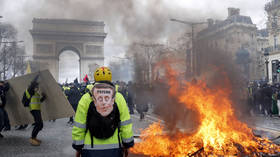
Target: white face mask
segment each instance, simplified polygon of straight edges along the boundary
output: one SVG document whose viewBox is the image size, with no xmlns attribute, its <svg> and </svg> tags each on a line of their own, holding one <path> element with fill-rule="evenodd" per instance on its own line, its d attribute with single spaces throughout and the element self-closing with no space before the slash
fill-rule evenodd
<svg viewBox="0 0 280 157">
<path fill-rule="evenodd" d="M 105 117 L 106 116 L 110 114 L 113 110 L 114 99 L 113 96 L 113 89 L 109 88 L 93 88 L 93 97 L 94 103 L 96 107 L 97 112 L 101 114 L 101 115 Z"/>
</svg>

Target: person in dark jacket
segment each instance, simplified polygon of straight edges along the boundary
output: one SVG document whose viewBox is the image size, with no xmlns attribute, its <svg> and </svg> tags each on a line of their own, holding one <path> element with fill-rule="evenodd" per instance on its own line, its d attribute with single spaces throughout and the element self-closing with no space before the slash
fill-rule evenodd
<svg viewBox="0 0 280 157">
<path fill-rule="evenodd" d="M 261 88 L 257 89 L 253 94 L 254 99 L 253 97 L 253 99 L 255 107 L 255 110 L 257 114 L 262 114 L 264 113 L 263 104 L 263 100 L 261 90 Z"/>
<path fill-rule="evenodd" d="M 264 85 L 261 91 L 261 93 L 263 100 L 263 105 L 265 112 L 265 114 L 269 115 L 267 116 L 272 116 L 272 98 L 273 92 L 272 88 L 268 85 Z"/>
<path fill-rule="evenodd" d="M 138 84 L 136 88 L 136 99 L 135 101 L 136 105 L 136 109 L 137 111 L 140 115 L 140 120 L 143 120 L 145 115 L 145 112 L 148 112 L 148 103 L 146 99 L 142 99 L 146 97 L 146 92 L 145 88 L 143 84 Z"/>
<path fill-rule="evenodd" d="M 77 107 L 80 99 L 81 99 L 81 95 L 79 90 L 76 85 L 77 84 L 71 84 L 70 89 L 65 91 L 65 93 L 69 102 L 72 106 L 75 112 L 76 112 Z M 67 123 L 72 124 L 73 124 L 73 117 L 74 116 L 70 117 L 69 122 Z"/>
<path fill-rule="evenodd" d="M 135 109 L 133 98 L 134 100 L 134 96 L 133 93 L 134 95 L 132 84 L 131 82 L 128 83 L 127 92 L 127 104 L 129 108 L 130 114 L 134 114 L 134 107 Z"/>
<path fill-rule="evenodd" d="M 4 107 L 5 107 L 6 103 L 6 93 L 9 89 L 9 85 L 8 82 L 0 81 L 0 138 L 3 138 L 3 134 L 2 136 L 1 132 L 5 127 L 5 130 L 10 130 L 10 125 L 8 115 Z"/>
</svg>

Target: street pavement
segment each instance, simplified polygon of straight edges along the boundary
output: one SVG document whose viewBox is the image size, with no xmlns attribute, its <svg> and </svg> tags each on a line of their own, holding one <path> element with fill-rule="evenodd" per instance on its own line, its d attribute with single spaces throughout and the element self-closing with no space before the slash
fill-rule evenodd
<svg viewBox="0 0 280 157">
<path fill-rule="evenodd" d="M 262 137 L 267 138 L 273 141 L 274 143 L 279 144 L 280 144 L 280 118 L 277 116 L 270 117 L 266 117 L 262 115 L 258 115 L 258 116 L 251 117 L 247 122 L 248 125 L 252 128 L 253 128 L 254 132 L 256 135 L 260 135 Z"/>
<path fill-rule="evenodd" d="M 54 122 L 44 122 L 44 127 L 42 131 L 38 134 L 38 139 L 42 140 L 41 146 L 35 147 L 30 145 L 29 140 L 32 131 L 32 127 L 30 126 L 26 129 L 22 131 L 15 130 L 14 128 L 10 131 L 2 132 L 5 138 L 0 139 L 0 157 L 71 157 L 75 156 L 75 152 L 72 148 L 72 144 L 71 133 L 72 127 L 67 124 L 68 118 L 59 119 Z M 152 123 L 148 120 L 139 121 L 139 115 L 135 114 L 137 115 L 132 115 L 133 127 L 135 134 L 140 134 L 141 129 L 146 127 Z"/>
<path fill-rule="evenodd" d="M 54 122 L 44 122 L 44 129 L 38 134 L 38 139 L 42 140 L 41 146 L 37 147 L 31 146 L 29 143 L 29 139 L 32 129 L 31 125 L 26 129 L 22 131 L 15 130 L 14 127 L 11 131 L 3 132 L 2 133 L 5 137 L 0 140 L 0 157 L 71 157 L 75 156 L 75 152 L 72 148 L 71 131 L 72 127 L 67 124 L 68 118 L 59 119 Z M 280 144 L 280 139 L 278 138 L 280 134 L 280 118 L 276 117 L 269 117 L 257 116 L 248 120 L 249 126 L 255 129 L 254 130 L 255 134 L 260 135 L 263 137 L 267 137 L 270 139 L 277 138 L 273 141 Z M 136 136 L 140 135 L 141 130 L 148 127 L 152 123 L 158 121 L 152 113 L 148 113 L 144 120 L 140 121 L 137 113 L 131 116 L 133 122 L 133 126 L 134 132 Z M 136 137 L 136 143 L 138 140 Z"/>
</svg>

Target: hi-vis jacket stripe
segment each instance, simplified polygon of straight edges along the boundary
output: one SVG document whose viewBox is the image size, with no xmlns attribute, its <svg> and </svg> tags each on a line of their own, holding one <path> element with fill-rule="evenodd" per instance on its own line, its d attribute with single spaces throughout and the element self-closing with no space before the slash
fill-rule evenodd
<svg viewBox="0 0 280 157">
<path fill-rule="evenodd" d="M 75 119 L 72 131 L 72 137 L 74 146 L 75 145 L 84 145 L 83 149 L 96 150 L 101 150 L 119 148 L 118 133 L 117 128 L 113 136 L 107 139 L 98 139 L 94 137 L 93 142 L 94 147 L 92 149 L 91 147 L 91 143 L 90 134 L 88 130 L 86 133 L 86 122 L 87 114 L 89 106 L 92 101 L 92 99 L 89 93 L 86 93 L 81 99 L 78 105 L 78 107 L 75 115 Z M 119 130 L 121 142 L 124 144 L 125 143 L 133 142 L 133 137 L 132 120 L 131 122 L 129 111 L 125 100 L 121 94 L 117 92 L 116 94 L 115 101 L 118 107 L 120 114 L 120 118 L 121 122 L 120 126 L 120 130 Z"/>
<path fill-rule="evenodd" d="M 92 145 L 86 145 L 88 144 L 84 145 L 84 149 L 93 150 L 101 150 L 112 149 L 119 148 L 119 144 L 106 144 L 98 145 L 94 145 L 93 149 L 91 146 Z"/>
</svg>

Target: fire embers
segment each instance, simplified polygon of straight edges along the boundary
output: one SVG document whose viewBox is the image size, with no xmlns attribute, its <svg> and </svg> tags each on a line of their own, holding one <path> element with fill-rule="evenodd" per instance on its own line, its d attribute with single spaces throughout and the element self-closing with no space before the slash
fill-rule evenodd
<svg viewBox="0 0 280 157">
<path fill-rule="evenodd" d="M 255 137 L 251 129 L 245 124 L 241 122 L 235 117 L 230 98 L 231 91 L 231 87 L 227 80 L 223 84 L 226 86 L 213 87 L 209 88 L 204 81 L 200 80 L 191 83 L 187 82 L 183 82 L 183 88 L 175 78 L 173 71 L 167 73 L 174 75 L 169 77 L 169 87 L 170 85 L 169 95 L 176 98 L 179 102 L 185 105 L 185 107 L 197 113 L 199 121 L 199 126 L 195 132 L 191 134 L 187 134 L 185 131 L 178 129 L 176 133 L 164 132 L 164 126 L 159 123 L 155 123 L 141 133 L 141 142 L 136 144 L 132 150 L 133 153 L 156 157 L 161 156 L 172 156 L 176 157 L 197 156 L 263 156 L 263 154 L 276 154 L 280 152 L 280 146 L 273 144 L 270 140 Z M 172 69 L 166 69 L 170 71 Z"/>
</svg>

